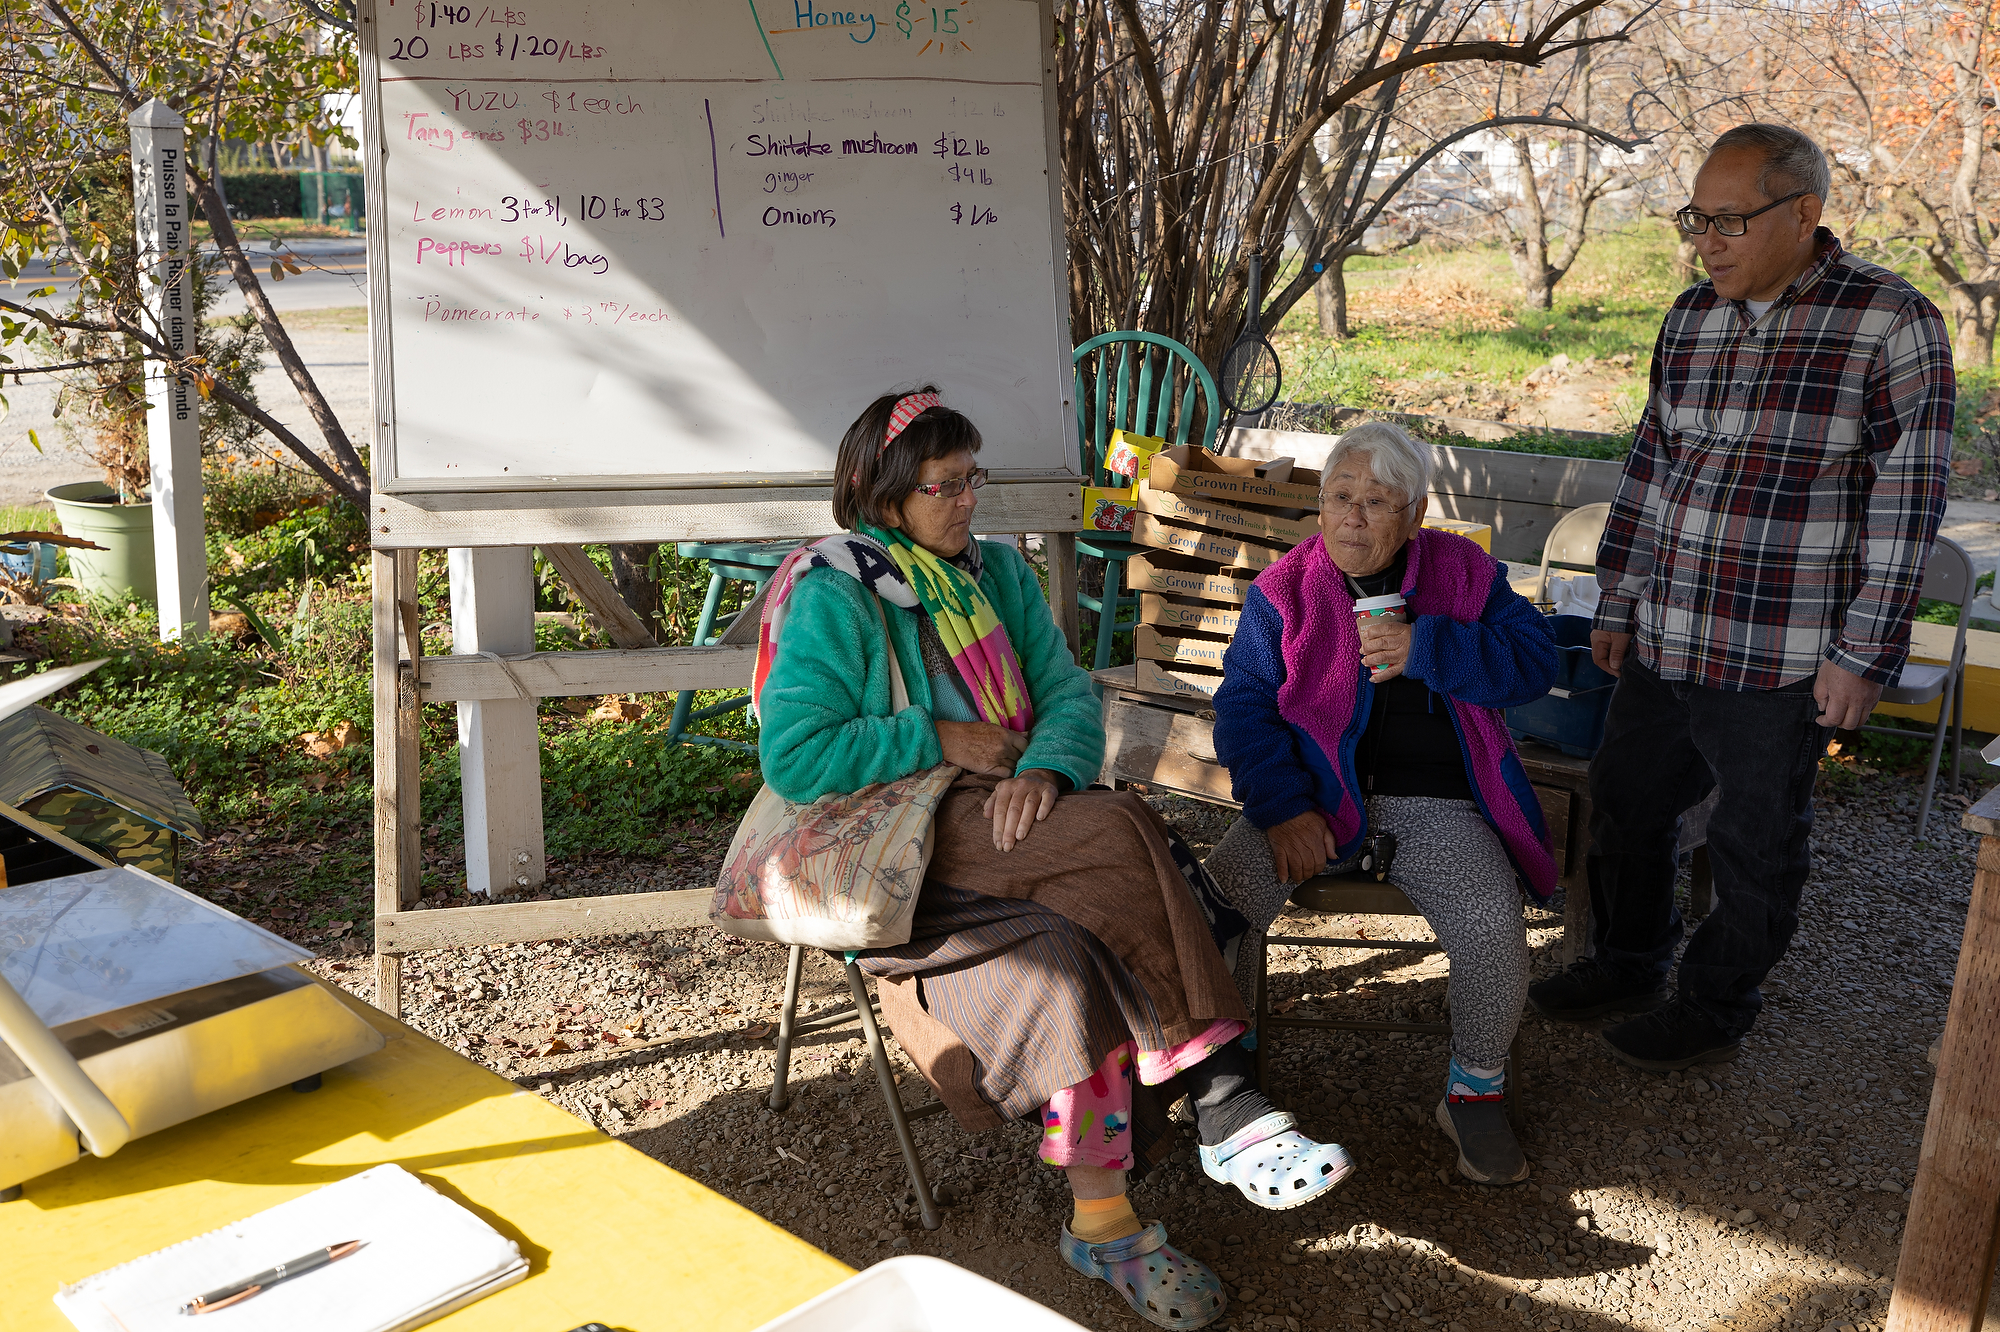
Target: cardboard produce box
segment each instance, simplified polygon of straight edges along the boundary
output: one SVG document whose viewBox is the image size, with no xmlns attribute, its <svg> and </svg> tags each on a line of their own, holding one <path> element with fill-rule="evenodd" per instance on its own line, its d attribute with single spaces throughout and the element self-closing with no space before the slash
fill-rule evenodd
<svg viewBox="0 0 2000 1332">
<path fill-rule="evenodd" d="M 1246 537 L 1289 548 L 1317 534 L 1317 518 L 1310 515 L 1291 520 L 1270 510 L 1182 495 L 1152 487 L 1149 482 L 1138 486 L 1137 506 L 1141 511 L 1180 525 L 1194 526 Z"/>
<path fill-rule="evenodd" d="M 1135 629 L 1135 652 L 1138 657 L 1160 661 L 1171 665 L 1221 671 L 1229 640 L 1225 638 L 1203 637 L 1175 637 L 1164 634 L 1155 626 L 1142 623 Z"/>
<path fill-rule="evenodd" d="M 1147 479 L 1154 490 L 1215 501 L 1317 511 L 1320 473 L 1292 466 L 1290 458 L 1265 461 L 1220 457 L 1194 446 L 1182 445 L 1152 454 Z"/>
<path fill-rule="evenodd" d="M 1082 488 L 1085 531 L 1128 533 L 1132 530 L 1136 509 L 1136 487 L 1117 488 L 1086 486 Z"/>
<path fill-rule="evenodd" d="M 1115 430 L 1109 437 L 1103 466 L 1107 472 L 1124 477 L 1134 483 L 1143 478 L 1151 458 L 1169 446 L 1163 438 L 1145 436 L 1123 430 Z"/>
<path fill-rule="evenodd" d="M 1147 555 L 1134 555 L 1128 560 L 1127 585 L 1135 591 L 1239 605 L 1246 599 L 1254 574 L 1246 570 L 1216 568 L 1208 562 L 1161 552 Z"/>
<path fill-rule="evenodd" d="M 1135 670 L 1136 687 L 1139 691 L 1188 697 L 1211 699 L 1223 682 L 1222 674 L 1168 668 L 1159 662 L 1141 657 L 1136 663 Z"/>
<path fill-rule="evenodd" d="M 1194 632 L 1230 636 L 1236 631 L 1241 613 L 1239 609 L 1176 600 L 1149 593 L 1140 593 L 1140 622 L 1178 632 Z"/>
<path fill-rule="evenodd" d="M 1176 553 L 1225 567 L 1260 570 L 1274 563 L 1284 555 L 1285 549 L 1267 543 L 1169 525 L 1142 509 L 1134 516 L 1133 537 L 1137 544 Z"/>
</svg>

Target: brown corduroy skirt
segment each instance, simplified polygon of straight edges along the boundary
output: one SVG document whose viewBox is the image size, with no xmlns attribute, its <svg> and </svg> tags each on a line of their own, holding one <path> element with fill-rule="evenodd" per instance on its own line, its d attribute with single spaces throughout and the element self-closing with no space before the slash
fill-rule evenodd
<svg viewBox="0 0 2000 1332">
<path fill-rule="evenodd" d="M 1191 888 L 1176 863 L 1165 824 L 1138 796 L 1105 790 L 1071 793 L 1009 853 L 993 846 L 990 818 L 980 812 L 994 780 L 966 775 L 951 787 L 936 817 L 934 848 L 908 945 L 861 953 L 859 966 L 876 979 L 887 1024 L 962 1127 L 978 1132 L 1030 1114 L 1057 1091 L 1088 1078 L 1112 1049 L 1131 1039 L 1144 1050 L 1166 1049 L 1193 1039 L 1221 1019 L 1248 1019 Z M 1135 1128 L 1164 1124 L 1155 1105 L 1135 1108 Z"/>
</svg>

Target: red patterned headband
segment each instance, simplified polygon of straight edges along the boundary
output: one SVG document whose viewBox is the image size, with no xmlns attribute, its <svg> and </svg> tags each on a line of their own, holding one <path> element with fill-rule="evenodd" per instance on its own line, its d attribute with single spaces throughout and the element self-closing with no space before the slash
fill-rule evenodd
<svg viewBox="0 0 2000 1332">
<path fill-rule="evenodd" d="M 878 458 L 884 452 L 892 441 L 920 414 L 931 407 L 942 405 L 936 392 L 920 392 L 902 397 L 897 403 L 888 422 L 882 444 L 878 450 Z"/>
</svg>

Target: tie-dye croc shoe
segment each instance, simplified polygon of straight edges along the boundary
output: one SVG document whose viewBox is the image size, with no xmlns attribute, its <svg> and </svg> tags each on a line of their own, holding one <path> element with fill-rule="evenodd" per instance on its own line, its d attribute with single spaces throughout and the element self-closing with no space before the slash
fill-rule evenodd
<svg viewBox="0 0 2000 1332">
<path fill-rule="evenodd" d="M 1087 1277 L 1102 1279 L 1112 1286 L 1142 1319 L 1166 1329 L 1197 1329 L 1222 1317 L 1227 1301 L 1218 1278 L 1207 1266 L 1168 1245 L 1166 1227 L 1158 1220 L 1147 1222 L 1138 1234 L 1100 1244 L 1088 1244 L 1074 1237 L 1065 1223 L 1059 1238 L 1059 1253 L 1072 1268 Z"/>
<path fill-rule="evenodd" d="M 1353 1159 L 1340 1144 L 1320 1144 L 1296 1131 L 1296 1121 L 1290 1113 L 1279 1111 L 1264 1115 L 1219 1145 L 1199 1147 L 1201 1165 L 1210 1179 L 1236 1187 L 1252 1202 L 1269 1210 L 1286 1210 L 1308 1203 L 1338 1186 L 1354 1169 Z"/>
</svg>

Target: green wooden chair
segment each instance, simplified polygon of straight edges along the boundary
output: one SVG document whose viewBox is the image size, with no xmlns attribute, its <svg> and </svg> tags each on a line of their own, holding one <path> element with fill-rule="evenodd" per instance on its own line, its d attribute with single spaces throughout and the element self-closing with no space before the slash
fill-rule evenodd
<svg viewBox="0 0 2000 1332">
<path fill-rule="evenodd" d="M 1123 429 L 1180 445 L 1192 443 L 1211 449 L 1221 421 L 1222 406 L 1212 375 L 1187 346 L 1162 335 L 1133 331 L 1102 333 L 1075 348 L 1073 358 L 1082 472 L 1086 486 L 1120 485 L 1126 479 L 1106 473 L 1103 466 L 1112 432 Z M 1078 552 L 1105 561 L 1104 589 L 1099 597 L 1078 592 L 1078 605 L 1099 615 L 1094 670 L 1108 667 L 1116 634 L 1132 632 L 1137 620 L 1138 597 L 1122 594 L 1124 565 L 1139 548 L 1125 535 L 1092 532 L 1079 537 Z M 1131 623 L 1120 623 L 1120 613 L 1127 608 L 1134 612 Z"/>
<path fill-rule="evenodd" d="M 676 546 L 680 557 L 703 559 L 709 562 L 710 580 L 693 638 L 693 646 L 710 646 L 720 642 L 741 612 L 718 616 L 719 604 L 727 581 L 746 582 L 760 591 L 787 557 L 800 543 L 797 539 L 771 541 L 681 542 Z M 754 752 L 755 747 L 739 740 L 687 733 L 687 726 L 746 707 L 750 701 L 747 693 L 694 710 L 696 690 L 683 690 L 679 691 L 665 743 L 688 743 Z M 754 605 L 755 593 L 745 595 L 745 611 Z"/>
</svg>

